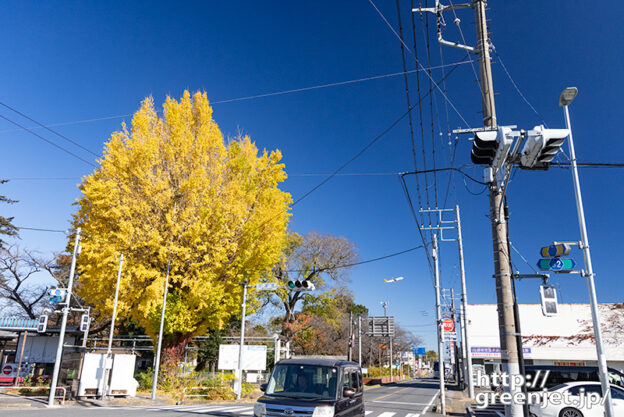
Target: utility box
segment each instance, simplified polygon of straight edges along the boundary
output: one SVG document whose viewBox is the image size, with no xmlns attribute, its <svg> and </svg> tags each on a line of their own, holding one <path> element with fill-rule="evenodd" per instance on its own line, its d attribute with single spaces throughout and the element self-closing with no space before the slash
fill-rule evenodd
<svg viewBox="0 0 624 417">
<path fill-rule="evenodd" d="M 101 397 L 105 395 L 112 396 L 135 396 L 138 383 L 134 378 L 134 372 L 136 355 L 130 354 L 115 354 L 109 355 L 105 353 L 85 353 L 83 362 L 78 390 L 78 397 Z"/>
</svg>

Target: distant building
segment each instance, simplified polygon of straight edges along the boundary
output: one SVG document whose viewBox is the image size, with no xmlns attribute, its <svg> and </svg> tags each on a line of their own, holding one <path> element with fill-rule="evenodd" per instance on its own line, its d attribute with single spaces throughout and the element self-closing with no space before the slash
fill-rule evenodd
<svg viewBox="0 0 624 417">
<path fill-rule="evenodd" d="M 519 310 L 525 365 L 533 365 L 597 366 L 596 352 L 591 313 L 589 304 L 560 304 L 558 315 L 554 317 L 547 317 L 542 314 L 541 306 L 533 304 L 519 304 Z M 469 333 L 473 365 L 485 365 L 486 372 L 490 373 L 500 368 L 500 349 L 497 306 L 492 304 L 481 304 L 479 305 L 468 305 Z M 608 366 L 624 372 L 624 303 L 599 304 L 605 350 Z"/>
</svg>

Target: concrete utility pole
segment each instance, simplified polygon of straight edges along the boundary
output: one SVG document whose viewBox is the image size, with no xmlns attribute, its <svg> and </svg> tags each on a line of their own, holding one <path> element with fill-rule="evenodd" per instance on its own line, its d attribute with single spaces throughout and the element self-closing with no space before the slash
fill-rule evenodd
<svg viewBox="0 0 624 417">
<path fill-rule="evenodd" d="M 353 321 L 352 312 L 350 312 L 349 315 L 349 329 L 348 350 L 348 360 L 350 361 L 352 360 L 353 342 Z"/>
<path fill-rule="evenodd" d="M 392 357 L 393 354 L 392 349 L 392 337 L 390 332 L 389 321 L 387 321 L 388 332 L 389 336 L 389 357 L 390 379 L 392 383 L 393 381 Z M 389 302 L 385 301 L 380 303 L 382 304 L 384 311 L 384 317 L 387 317 L 387 309 L 388 303 Z"/>
<path fill-rule="evenodd" d="M 472 362 L 469 338 L 468 323 L 469 323 L 467 311 L 467 297 L 465 271 L 464 262 L 462 233 L 459 206 L 455 205 L 458 239 L 459 257 L 461 281 L 462 292 L 461 297 L 462 304 L 460 310 L 461 310 L 462 330 L 462 347 L 464 355 L 465 371 L 465 380 L 468 384 L 469 394 L 470 398 L 474 398 L 474 385 L 472 375 Z"/>
<path fill-rule="evenodd" d="M 440 395 L 441 414 L 446 415 L 445 401 L 445 384 L 444 380 L 445 376 L 444 359 L 444 343 L 442 339 L 442 322 L 441 317 L 440 294 L 439 277 L 438 254 L 437 234 L 433 234 L 433 239 L 432 256 L 434 260 L 434 271 L 436 303 L 436 317 L 438 344 L 438 360 Z"/>
<path fill-rule="evenodd" d="M 77 228 L 76 233 L 71 264 L 66 297 L 63 309 L 63 313 L 56 354 L 55 363 L 50 389 L 48 401 L 48 406 L 53 406 L 62 360 L 62 356 L 67 320 L 71 302 L 73 283 L 76 263 L 76 259 L 78 254 L 81 229 Z M 19 368 L 18 370 L 18 377 L 19 375 Z"/>
<path fill-rule="evenodd" d="M 361 317 L 362 316 L 358 315 L 358 362 L 361 368 L 362 362 L 362 342 L 361 338 L 362 334 L 361 325 Z"/>
<path fill-rule="evenodd" d="M 114 300 L 113 312 L 112 316 L 111 325 L 107 350 L 107 363 L 112 363 L 112 345 L 114 333 L 118 299 L 120 282 L 123 263 L 123 253 L 121 253 L 119 263 Z M 104 397 L 108 395 L 108 382 L 110 373 L 113 368 L 106 368 L 105 372 L 104 385 L 104 391 L 102 395 Z"/>
<path fill-rule="evenodd" d="M 516 375 L 520 374 L 518 352 L 516 340 L 516 330 L 513 307 L 512 274 L 510 267 L 510 255 L 507 250 L 508 225 L 505 220 L 503 209 L 503 202 L 504 196 L 501 189 L 494 182 L 489 185 L 490 209 L 490 216 L 492 228 L 493 246 L 493 251 L 499 325 L 499 333 L 501 349 L 501 361 L 503 365 L 503 371 L 510 375 Z M 480 77 L 480 82 L 482 97 L 484 127 L 497 127 L 495 107 L 486 15 L 486 0 L 479 0 L 474 3 L 476 17 L 477 35 L 477 42 L 476 51 L 479 57 Z M 523 415 L 523 406 L 512 401 L 512 405 L 506 406 L 506 417 L 519 417 Z M 510 393 L 514 399 L 514 394 L 522 392 L 519 387 L 505 387 L 505 391 Z"/>
<path fill-rule="evenodd" d="M 579 226 L 581 237 L 581 242 L 586 270 L 585 273 L 589 295 L 596 345 L 597 356 L 600 379 L 603 394 L 606 417 L 613 417 L 614 413 L 609 382 L 608 371 L 600 324 L 600 318 L 594 280 L 594 275 L 586 226 L 583 202 L 580 187 L 577 164 L 568 108 L 569 105 L 576 95 L 577 89 L 573 87 L 565 90 L 562 94 L 560 100 L 560 106 L 564 107 L 564 112 L 566 123 L 566 127 L 569 132 L 568 142 L 571 162 Z M 567 91 L 571 95 L 571 98 L 566 96 Z"/>
</svg>

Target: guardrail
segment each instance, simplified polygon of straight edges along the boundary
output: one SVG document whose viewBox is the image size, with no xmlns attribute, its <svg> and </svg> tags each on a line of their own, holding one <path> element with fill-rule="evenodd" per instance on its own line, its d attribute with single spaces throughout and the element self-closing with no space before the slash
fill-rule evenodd
<svg viewBox="0 0 624 417">
<path fill-rule="evenodd" d="M 205 397 L 211 395 L 209 394 L 186 394 L 187 390 L 190 391 L 197 391 L 214 390 L 220 388 L 226 388 L 232 389 L 229 387 L 204 387 L 198 386 L 200 387 L 184 387 L 181 399 L 178 403 L 179 404 L 183 404 L 184 401 L 186 397 Z"/>
<path fill-rule="evenodd" d="M 11 386 L 13 387 L 0 387 L 0 389 L 13 390 L 21 390 L 26 389 L 39 390 L 43 389 L 44 390 L 50 390 L 50 386 L 36 387 L 27 387 L 21 386 L 17 387 Z M 60 404 L 63 406 L 66 398 L 66 388 L 64 387 L 57 387 L 56 390 L 62 390 L 63 393 L 62 396 L 56 396 L 53 398 L 61 398 Z"/>
</svg>

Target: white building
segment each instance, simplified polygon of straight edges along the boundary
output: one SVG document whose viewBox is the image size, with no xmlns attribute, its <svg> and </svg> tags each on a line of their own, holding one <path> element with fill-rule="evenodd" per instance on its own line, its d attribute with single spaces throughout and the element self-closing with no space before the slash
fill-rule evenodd
<svg viewBox="0 0 624 417">
<path fill-rule="evenodd" d="M 541 306 L 534 304 L 520 305 L 519 310 L 525 365 L 597 366 L 596 353 L 591 313 L 589 304 L 559 304 L 558 316 L 548 318 L 542 314 Z M 483 304 L 479 305 L 468 305 L 469 334 L 473 365 L 485 365 L 487 373 L 497 369 L 500 363 L 500 347 L 497 306 L 492 304 Z M 601 324 L 608 366 L 624 372 L 624 303 L 599 304 Z"/>
</svg>

